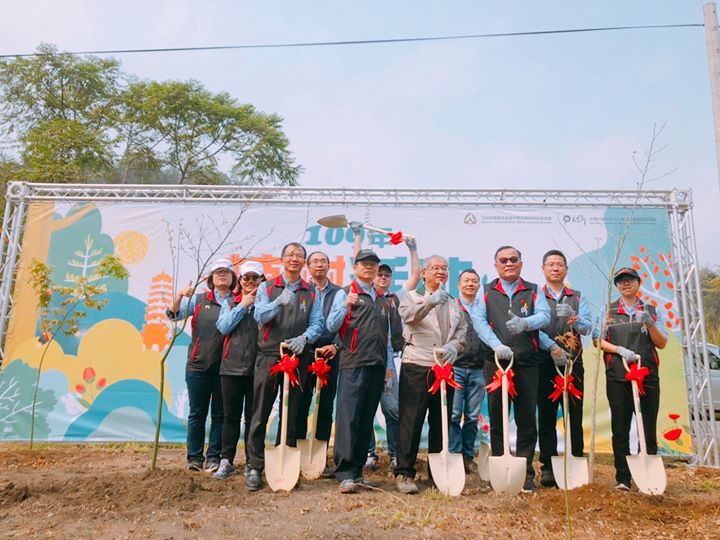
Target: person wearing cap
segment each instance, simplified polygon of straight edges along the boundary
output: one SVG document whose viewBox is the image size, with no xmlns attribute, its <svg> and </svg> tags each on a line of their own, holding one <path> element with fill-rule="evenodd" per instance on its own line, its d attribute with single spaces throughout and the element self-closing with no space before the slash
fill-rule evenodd
<svg viewBox="0 0 720 540">
<path fill-rule="evenodd" d="M 441 452 L 442 445 L 441 392 L 429 393 L 429 388 L 435 381 L 435 373 L 432 369 L 436 362 L 436 348 L 441 351 L 439 361 L 454 364 L 459 354 L 464 353 L 467 323 L 458 305 L 444 289 L 448 276 L 448 262 L 443 256 L 433 255 L 424 260 L 422 275 L 425 286 L 406 293 L 400 302 L 399 313 L 405 325 L 404 332 L 405 346 L 402 353 L 402 364 L 399 381 L 399 414 L 397 467 L 394 472 L 399 491 L 407 495 L 419 492 L 414 480 L 416 473 L 415 466 L 424 422 L 427 413 L 429 427 L 428 436 L 428 453 Z M 453 403 L 453 388 L 447 384 L 447 403 Z M 447 409 L 448 423 L 451 418 L 451 407 Z"/>
<path fill-rule="evenodd" d="M 349 285 L 336 293 L 327 322 L 327 330 L 339 333 L 342 344 L 339 366 L 338 391 L 334 448 L 335 476 L 339 483 L 339 491 L 344 494 L 354 493 L 367 484 L 362 473 L 373 427 L 374 418 L 383 389 L 387 357 L 387 346 L 390 311 L 387 298 L 376 291 L 374 281 L 378 271 L 379 258 L 372 250 L 362 249 L 355 256 L 353 270 L 355 277 Z"/>
<path fill-rule="evenodd" d="M 631 383 L 625 378 L 627 372 L 624 363 L 631 367 L 639 361 L 642 368 L 648 368 L 649 372 L 642 382 L 644 391 L 640 396 L 640 404 L 643 420 L 648 455 L 657 454 L 657 421 L 660 394 L 659 377 L 659 360 L 657 349 L 663 349 L 667 343 L 667 336 L 662 327 L 661 321 L 654 306 L 643 302 L 639 296 L 641 281 L 636 269 L 625 267 L 615 273 L 613 280 L 621 296 L 600 313 L 605 314 L 605 324 L 594 331 L 594 338 L 600 338 L 601 327 L 605 329 L 599 344 L 603 351 L 606 369 L 606 389 L 611 415 L 612 444 L 616 474 L 616 490 L 629 491 L 631 476 L 626 457 L 630 454 L 630 431 L 634 409 Z"/>
<path fill-rule="evenodd" d="M 569 414 L 571 430 L 570 436 L 573 456 L 582 457 L 584 448 L 582 419 L 583 415 L 584 369 L 582 361 L 583 348 L 580 336 L 589 334 L 593 324 L 591 312 L 586 298 L 577 290 L 569 288 L 564 284 L 569 269 L 565 256 L 561 251 L 553 249 L 543 254 L 542 269 L 546 282 L 542 290 L 550 307 L 551 321 L 539 333 L 541 352 L 539 370 L 538 403 L 538 439 L 540 451 L 541 473 L 541 485 L 551 487 L 556 485 L 552 467 L 552 457 L 557 455 L 557 432 L 556 428 L 558 407 L 563 405 L 562 395 L 554 400 L 550 398 L 555 389 L 556 366 L 564 376 L 566 364 L 572 359 L 572 384 L 582 394 L 578 397 L 569 394 Z"/>
<path fill-rule="evenodd" d="M 240 435 L 241 421 L 244 411 L 244 436 L 246 459 L 246 466 L 248 461 L 247 456 L 250 418 L 253 398 L 253 377 L 257 348 L 258 327 L 253 317 L 255 296 L 258 288 L 265 279 L 262 265 L 255 261 L 245 261 L 240 267 L 240 290 L 234 297 L 230 296 L 222 304 L 216 327 L 225 336 L 220 371 L 224 416 L 222 434 L 221 462 L 219 468 L 213 475 L 215 479 L 224 480 L 237 473 L 234 460 Z"/>
<path fill-rule="evenodd" d="M 229 297 L 237 282 L 232 263 L 227 259 L 218 259 L 211 264 L 209 274 L 206 281 L 208 291 L 192 294 L 195 288 L 191 282 L 176 294 L 172 306 L 166 313 L 171 320 L 182 320 L 191 316 L 191 344 L 188 350 L 185 378 L 188 392 L 189 410 L 187 433 L 187 461 L 189 470 L 202 470 L 204 462 L 207 471 L 216 472 L 220 464 L 223 411 L 222 393 L 219 373 L 223 348 L 223 336 L 216 327 L 222 304 Z M 211 417 L 211 425 L 206 460 L 203 455 L 205 439 L 205 428 L 209 409 Z"/>
<path fill-rule="evenodd" d="M 256 491 L 262 487 L 262 472 L 264 468 L 265 439 L 268 420 L 283 379 L 283 374 L 270 375 L 270 370 L 280 359 L 280 343 L 286 343 L 291 353 L 301 358 L 297 373 L 300 385 L 291 387 L 289 398 L 287 444 L 296 447 L 296 420 L 300 404 L 301 389 L 306 383 L 308 365 L 302 354 L 307 344 L 315 342 L 322 333 L 324 322 L 321 305 L 309 284 L 300 277 L 306 258 L 306 251 L 302 244 L 292 242 L 283 247 L 281 254 L 283 271 L 257 290 L 253 317 L 259 326 L 258 346 L 253 383 L 253 407 L 247 451 L 249 467 L 245 480 L 247 490 Z M 281 434 L 278 429 L 277 445 Z"/>
<path fill-rule="evenodd" d="M 513 360 L 514 384 L 517 394 L 510 398 L 517 430 L 516 455 L 527 459 L 526 477 L 523 490 L 527 493 L 536 491 L 535 474 L 532 464 L 537 437 L 536 414 L 539 374 L 538 360 L 540 348 L 538 331 L 550 323 L 550 309 L 544 294 L 538 294 L 538 285 L 521 279 L 522 259 L 520 251 L 512 246 L 501 246 L 496 251 L 494 258 L 498 278 L 484 285 L 483 300 L 471 314 L 474 327 L 482 341 L 493 350 L 501 366 L 506 369 L 511 359 Z M 498 389 L 488 393 L 490 424 L 491 452 L 493 456 L 503 455 L 502 392 Z M 497 368 L 494 358 L 486 358 L 484 365 L 486 385 L 492 384 Z"/>
</svg>

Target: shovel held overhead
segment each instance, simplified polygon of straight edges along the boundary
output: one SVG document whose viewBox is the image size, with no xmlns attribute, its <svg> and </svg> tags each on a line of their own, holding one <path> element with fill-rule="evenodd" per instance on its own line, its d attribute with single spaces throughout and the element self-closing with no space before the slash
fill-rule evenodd
<svg viewBox="0 0 720 540">
<path fill-rule="evenodd" d="M 328 228 L 344 228 L 348 226 L 349 222 L 345 215 L 341 214 L 342 215 L 332 215 L 323 217 L 317 220 L 317 223 Z M 372 225 L 363 223 L 363 228 L 372 232 L 385 235 L 390 235 L 392 234 L 388 231 Z M 402 234 L 402 239 L 407 238 L 414 239 L 414 236 L 406 234 Z"/>
<path fill-rule="evenodd" d="M 320 477 L 326 465 L 327 453 L 327 441 L 316 440 L 316 434 L 318 419 L 318 415 L 322 382 L 319 376 L 316 379 L 312 421 L 309 427 L 307 438 L 296 442 L 300 451 L 300 469 L 305 479 L 316 479 Z M 315 354 L 315 362 L 324 358 L 316 349 Z"/>
</svg>

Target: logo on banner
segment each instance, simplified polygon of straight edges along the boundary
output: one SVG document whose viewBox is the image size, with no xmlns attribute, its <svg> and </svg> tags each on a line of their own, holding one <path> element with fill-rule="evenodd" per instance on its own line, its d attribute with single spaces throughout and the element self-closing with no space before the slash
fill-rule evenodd
<svg viewBox="0 0 720 540">
<path fill-rule="evenodd" d="M 471 225 L 473 225 L 477 223 L 477 219 L 473 213 L 472 212 L 468 212 L 463 220 L 464 224 Z"/>
</svg>

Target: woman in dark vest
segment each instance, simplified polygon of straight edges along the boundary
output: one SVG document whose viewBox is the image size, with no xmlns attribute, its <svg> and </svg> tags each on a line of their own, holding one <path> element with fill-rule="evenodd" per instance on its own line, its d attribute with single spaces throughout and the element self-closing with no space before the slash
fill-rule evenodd
<svg viewBox="0 0 720 540">
<path fill-rule="evenodd" d="M 218 259 L 212 263 L 207 281 L 207 291 L 191 296 L 193 288 L 192 283 L 178 292 L 172 307 L 167 313 L 171 319 L 180 320 L 191 317 L 192 337 L 186 367 L 186 382 L 188 391 L 189 407 L 187 434 L 187 451 L 188 469 L 198 471 L 205 467 L 208 472 L 216 472 L 220 463 L 221 435 L 223 416 L 223 409 L 219 371 L 222 356 L 224 336 L 217 330 L 216 323 L 220 313 L 221 305 L 230 295 L 237 283 L 237 279 L 232 269 L 232 263 L 226 259 Z M 203 454 L 205 438 L 205 426 L 209 408 L 211 411 L 211 426 L 206 461 Z"/>
<path fill-rule="evenodd" d="M 224 416 L 222 432 L 222 445 L 220 466 L 213 476 L 215 479 L 224 480 L 235 474 L 234 460 L 239 439 L 241 418 L 244 410 L 245 419 L 244 436 L 247 463 L 247 446 L 253 394 L 253 376 L 257 347 L 258 327 L 253 315 L 255 297 L 258 287 L 265 278 L 262 265 L 254 261 L 247 261 L 240 268 L 240 291 L 234 298 L 230 298 L 222 304 L 220 315 L 216 323 L 217 328 L 225 337 L 220 372 Z"/>
<path fill-rule="evenodd" d="M 607 324 L 601 344 L 606 367 L 607 393 L 611 414 L 612 443 L 616 473 L 616 490 L 629 491 L 631 477 L 626 458 L 630 453 L 630 433 L 632 417 L 634 412 L 631 384 L 625 377 L 627 372 L 623 364 L 623 358 L 629 367 L 641 359 L 641 367 L 650 370 L 642 382 L 643 392 L 640 396 L 640 405 L 644 423 L 647 452 L 652 455 L 657 453 L 656 427 L 660 396 L 659 379 L 659 358 L 656 349 L 664 349 L 668 338 L 660 327 L 655 308 L 642 302 L 638 295 L 641 279 L 633 268 L 622 268 L 614 275 L 614 282 L 622 297 L 611 303 L 607 311 Z"/>
</svg>

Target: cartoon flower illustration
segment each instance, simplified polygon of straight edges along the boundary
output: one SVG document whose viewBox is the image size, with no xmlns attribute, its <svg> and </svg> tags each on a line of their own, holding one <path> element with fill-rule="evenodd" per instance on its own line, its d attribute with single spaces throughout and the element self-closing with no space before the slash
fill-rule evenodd
<svg viewBox="0 0 720 540">
<path fill-rule="evenodd" d="M 678 425 L 677 421 L 681 416 L 675 413 L 671 413 L 667 415 L 673 422 L 672 426 L 664 431 L 663 436 L 666 440 L 675 442 L 679 445 L 683 444 L 679 439 L 683 432 L 683 428 Z"/>
</svg>

